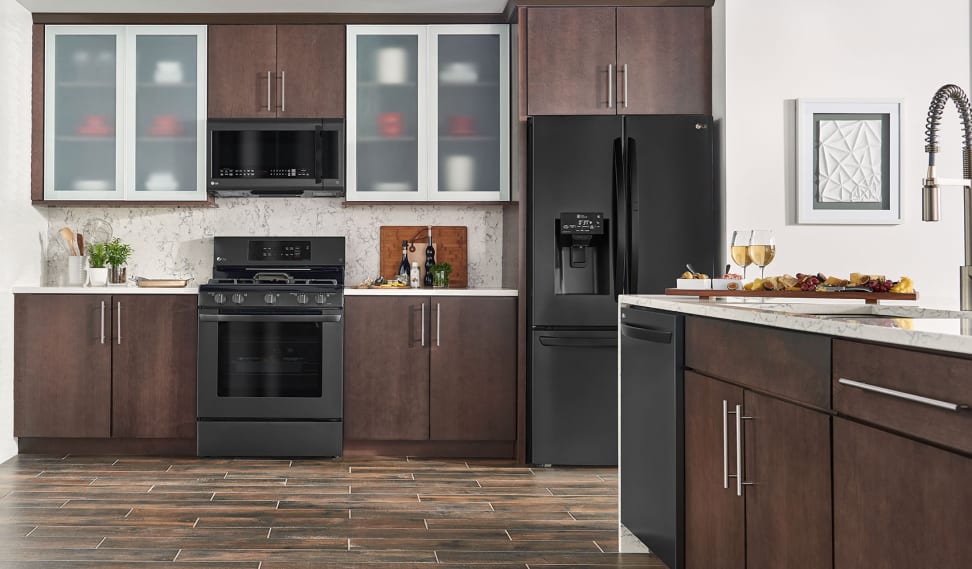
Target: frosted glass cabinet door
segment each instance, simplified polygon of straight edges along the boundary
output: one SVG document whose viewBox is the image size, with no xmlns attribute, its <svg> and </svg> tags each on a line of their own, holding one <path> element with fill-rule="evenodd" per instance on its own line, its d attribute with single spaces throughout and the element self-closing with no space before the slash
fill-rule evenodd
<svg viewBox="0 0 972 569">
<path fill-rule="evenodd" d="M 173 200 L 186 201 L 206 199 L 205 182 L 206 54 L 206 32 L 204 26 L 129 26 L 127 30 L 127 76 L 126 87 L 128 143 L 126 149 L 128 200 Z"/>
<path fill-rule="evenodd" d="M 45 41 L 45 114 L 44 185 L 45 199 L 68 200 L 108 200 L 121 199 L 123 192 L 123 159 L 119 136 L 122 126 L 122 41 L 124 26 L 47 26 Z"/>
<path fill-rule="evenodd" d="M 471 25 L 466 26 L 430 26 L 430 48 L 433 90 L 430 97 L 433 131 L 430 200 L 474 201 L 509 200 L 509 133 L 510 115 L 508 25 Z"/>
<path fill-rule="evenodd" d="M 347 127 L 348 150 L 347 195 L 349 200 L 370 201 L 414 201 L 427 199 L 427 115 L 426 89 L 427 43 L 425 26 L 348 26 Z"/>
</svg>

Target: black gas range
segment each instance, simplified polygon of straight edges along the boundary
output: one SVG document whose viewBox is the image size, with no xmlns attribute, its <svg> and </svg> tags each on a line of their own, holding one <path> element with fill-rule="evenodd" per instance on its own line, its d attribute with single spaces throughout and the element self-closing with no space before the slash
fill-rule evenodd
<svg viewBox="0 0 972 569">
<path fill-rule="evenodd" d="M 343 448 L 343 300 L 345 245 L 343 237 L 289 237 L 275 238 L 215 237 L 213 279 L 199 288 L 199 343 L 197 393 L 197 449 L 199 456 L 340 456 Z"/>
</svg>

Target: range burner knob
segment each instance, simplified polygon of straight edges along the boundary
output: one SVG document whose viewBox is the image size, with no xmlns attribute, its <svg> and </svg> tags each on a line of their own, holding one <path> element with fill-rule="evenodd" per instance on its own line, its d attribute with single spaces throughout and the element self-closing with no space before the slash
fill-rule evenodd
<svg viewBox="0 0 972 569">
<path fill-rule="evenodd" d="M 315 298 L 315 302 L 318 304 L 325 304 L 326 300 L 326 296 L 323 294 L 317 294 Z"/>
<path fill-rule="evenodd" d="M 231 298 L 233 303 L 238 304 L 242 304 L 244 301 L 244 295 L 241 293 L 234 293 Z"/>
<path fill-rule="evenodd" d="M 214 302 L 217 304 L 221 304 L 225 303 L 226 299 L 225 295 L 222 293 L 216 293 L 213 297 Z"/>
<path fill-rule="evenodd" d="M 277 300 L 276 295 L 273 293 L 268 293 L 264 296 L 264 300 L 266 304 L 275 304 Z"/>
<path fill-rule="evenodd" d="M 299 293 L 296 297 L 296 300 L 298 304 L 307 304 L 309 299 L 307 294 L 303 293 Z"/>
</svg>

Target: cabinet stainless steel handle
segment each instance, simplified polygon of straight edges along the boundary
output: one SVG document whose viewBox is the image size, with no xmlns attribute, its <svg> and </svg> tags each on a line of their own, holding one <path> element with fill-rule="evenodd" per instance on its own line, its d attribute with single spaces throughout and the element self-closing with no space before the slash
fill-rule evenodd
<svg viewBox="0 0 972 569">
<path fill-rule="evenodd" d="M 930 406 L 955 412 L 969 410 L 969 405 L 950 402 L 926 397 L 910 393 L 895 390 L 857 381 L 844 378 L 839 378 L 838 383 L 860 389 L 906 400 Z"/>
<path fill-rule="evenodd" d="M 436 329 L 436 347 L 442 346 L 440 341 L 441 337 L 441 304 L 437 302 L 436 309 L 437 316 Z"/>
<path fill-rule="evenodd" d="M 750 417 L 743 416 L 742 405 L 735 405 L 736 436 L 736 460 L 737 464 L 736 469 L 737 496 L 743 496 L 743 486 L 754 484 L 751 482 L 744 482 L 744 468 L 742 448 L 743 431 L 742 430 L 742 421 L 754 419 Z"/>
<path fill-rule="evenodd" d="M 625 63 L 622 68 L 623 76 L 623 85 L 624 107 L 627 108 L 628 106 L 628 101 L 629 97 L 628 92 L 628 64 Z"/>
<path fill-rule="evenodd" d="M 122 305 L 120 301 L 117 304 L 117 344 L 121 346 L 122 336 L 122 326 L 121 307 Z"/>
<path fill-rule="evenodd" d="M 286 108 L 286 94 L 285 96 L 286 82 L 285 71 L 281 71 L 281 111 L 284 112 Z"/>
<path fill-rule="evenodd" d="M 105 343 L 105 301 L 101 301 L 101 311 L 100 334 L 100 342 L 103 346 Z"/>
<path fill-rule="evenodd" d="M 272 76 L 272 72 L 267 70 L 267 111 L 272 113 L 271 102 L 271 96 Z"/>
<path fill-rule="evenodd" d="M 607 74 L 608 80 L 608 108 L 613 108 L 613 91 L 614 75 L 613 64 L 609 63 L 608 68 Z"/>
<path fill-rule="evenodd" d="M 729 479 L 732 477 L 729 472 L 729 456 L 728 433 L 728 415 L 732 413 L 728 411 L 728 401 L 723 399 L 722 404 L 723 434 L 723 446 L 724 484 L 724 489 L 729 489 Z"/>
<path fill-rule="evenodd" d="M 425 304 L 423 301 L 422 305 L 421 316 L 422 314 L 421 325 L 421 346 L 424 347 L 425 345 Z"/>
</svg>

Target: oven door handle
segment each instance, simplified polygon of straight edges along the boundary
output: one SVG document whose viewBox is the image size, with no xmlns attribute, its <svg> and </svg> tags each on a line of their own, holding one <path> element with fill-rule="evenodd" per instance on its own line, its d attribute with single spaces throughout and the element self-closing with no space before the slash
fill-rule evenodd
<svg viewBox="0 0 972 569">
<path fill-rule="evenodd" d="M 343 319 L 341 315 L 261 315 L 233 314 L 199 314 L 198 318 L 200 322 L 316 322 L 327 323 L 339 322 Z"/>
</svg>

